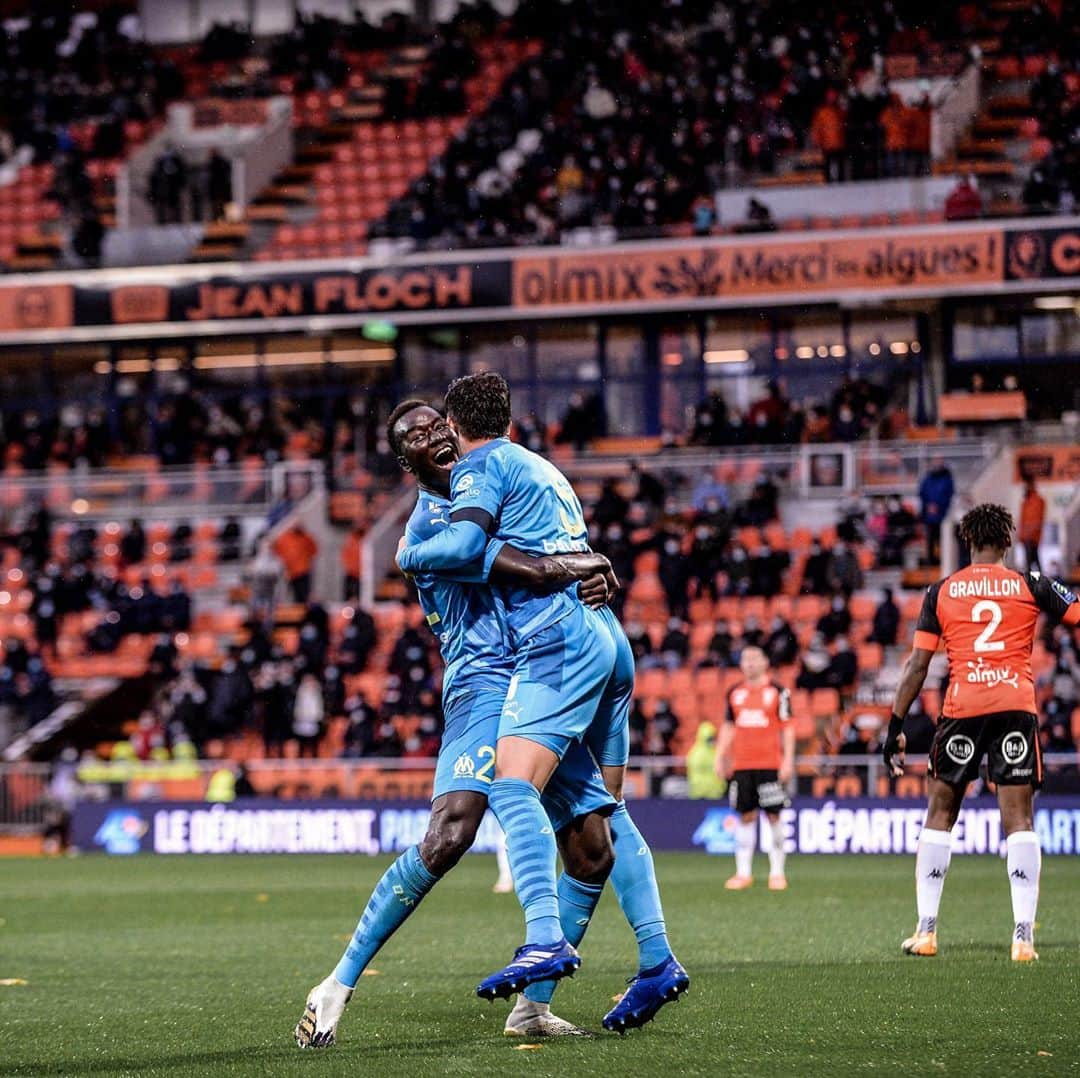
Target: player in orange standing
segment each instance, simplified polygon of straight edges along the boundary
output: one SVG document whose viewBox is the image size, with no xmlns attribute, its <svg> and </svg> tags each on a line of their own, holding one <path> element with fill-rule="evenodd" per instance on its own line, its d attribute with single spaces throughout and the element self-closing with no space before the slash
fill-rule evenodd
<svg viewBox="0 0 1080 1078">
<path fill-rule="evenodd" d="M 929 757 L 928 808 L 916 855 L 918 927 L 902 944 L 904 953 L 920 956 L 936 955 L 938 909 L 951 855 L 951 834 L 968 784 L 978 776 L 981 760 L 987 755 L 989 779 L 995 783 L 1007 847 L 1007 866 L 1015 922 L 1010 955 L 1015 962 L 1037 959 L 1033 938 L 1041 865 L 1041 849 L 1033 825 L 1033 791 L 1041 786 L 1042 770 L 1035 696 L 1030 657 L 1040 611 L 1069 626 L 1080 624 L 1080 603 L 1066 588 L 1036 572 L 1018 573 L 1004 565 L 1015 527 L 1009 511 L 998 505 L 983 503 L 966 514 L 960 524 L 961 537 L 971 548 L 971 564 L 928 588 L 914 636 L 913 648 L 899 683 L 883 751 L 885 766 L 894 777 L 903 773 L 904 756 L 903 719 L 922 688 L 934 651 L 943 640 L 949 661 L 949 682 Z"/>
<path fill-rule="evenodd" d="M 730 777 L 730 798 L 732 806 L 741 816 L 736 833 L 736 874 L 725 882 L 728 890 L 742 890 L 752 885 L 752 862 L 756 844 L 758 809 L 765 810 L 772 836 L 768 885 L 770 890 L 786 890 L 784 837 L 779 813 L 788 803 L 785 787 L 794 774 L 795 731 L 790 719 L 790 696 L 787 689 L 770 680 L 768 658 L 760 647 L 745 647 L 739 659 L 743 679 L 728 693 L 726 718 L 717 747 L 716 767 L 719 777 Z"/>
</svg>

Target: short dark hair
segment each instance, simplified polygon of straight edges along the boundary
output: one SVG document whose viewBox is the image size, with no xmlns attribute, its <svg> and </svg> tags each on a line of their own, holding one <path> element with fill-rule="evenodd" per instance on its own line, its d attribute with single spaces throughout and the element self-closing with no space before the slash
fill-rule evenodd
<svg viewBox="0 0 1080 1078">
<path fill-rule="evenodd" d="M 399 420 L 410 411 L 422 407 L 435 407 L 426 401 L 416 398 L 401 401 L 391 412 L 387 420 L 386 433 L 391 449 L 397 457 L 402 457 L 403 449 L 395 433 L 395 428 Z"/>
<path fill-rule="evenodd" d="M 505 378 L 496 372 L 484 371 L 458 378 L 451 383 L 445 397 L 447 412 L 464 436 L 472 440 L 503 437 L 507 434 L 512 420 L 510 390 Z"/>
<path fill-rule="evenodd" d="M 985 503 L 975 507 L 965 514 L 960 523 L 959 530 L 961 539 L 973 550 L 977 549 L 992 548 L 1004 551 L 1010 547 L 1015 526 L 1011 513 L 1003 506 L 991 503 Z"/>
</svg>

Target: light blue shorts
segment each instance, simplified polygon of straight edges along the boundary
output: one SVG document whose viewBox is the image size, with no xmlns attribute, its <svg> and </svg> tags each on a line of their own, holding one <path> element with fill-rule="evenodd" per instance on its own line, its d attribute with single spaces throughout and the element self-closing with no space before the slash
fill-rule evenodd
<svg viewBox="0 0 1080 1078">
<path fill-rule="evenodd" d="M 501 714 L 511 678 L 508 674 L 501 689 L 488 682 L 478 688 L 456 693 L 445 710 L 445 731 L 436 767 L 432 800 L 454 791 L 471 791 L 487 796 L 495 772 L 495 751 Z M 586 744 L 576 743 L 566 754 L 544 792 L 542 801 L 556 833 L 575 819 L 595 812 L 610 813 L 616 803 L 604 786 L 596 759 Z"/>
<path fill-rule="evenodd" d="M 502 711 L 498 736 L 518 736 L 541 744 L 563 759 L 575 742 L 583 742 L 602 766 L 625 765 L 629 747 L 628 717 L 634 682 L 634 659 L 628 640 L 613 613 L 606 608 L 595 611 L 579 605 L 570 614 L 525 641 L 516 654 L 514 671 Z"/>
</svg>

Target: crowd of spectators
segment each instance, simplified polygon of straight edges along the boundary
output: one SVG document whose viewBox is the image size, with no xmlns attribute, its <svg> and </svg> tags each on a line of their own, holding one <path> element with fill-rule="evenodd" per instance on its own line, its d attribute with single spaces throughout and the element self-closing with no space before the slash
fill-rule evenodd
<svg viewBox="0 0 1080 1078">
<path fill-rule="evenodd" d="M 19 19 L 7 20 L 0 31 L 0 165 L 52 164 L 54 177 L 46 196 L 59 205 L 63 219 L 71 231 L 72 249 L 88 266 L 100 263 L 105 227 L 95 198 L 98 193 L 87 169 L 90 160 L 120 158 L 169 102 L 184 96 L 184 78 L 174 63 L 142 41 L 139 20 L 130 4 L 116 4 L 81 13 L 52 5 Z"/>
<path fill-rule="evenodd" d="M 354 449 L 358 440 L 378 459 L 373 461 L 373 471 L 386 470 L 389 463 L 377 454 L 378 406 L 384 390 L 375 385 L 370 391 L 334 398 L 328 415 L 320 399 L 259 388 L 224 397 L 204 391 L 182 374 L 160 379 L 153 399 L 119 383 L 115 407 L 74 401 L 55 408 L 0 407 L 0 466 L 35 471 L 52 467 L 104 467 L 111 457 L 152 456 L 166 466 L 186 466 L 201 462 L 227 466 L 254 456 L 271 463 L 290 455 L 317 458 Z"/>
<path fill-rule="evenodd" d="M 1073 17 L 1072 35 L 1063 34 L 1054 43 L 1052 57 L 1045 71 L 1034 79 L 1030 93 L 1031 108 L 1039 123 L 1041 135 L 1051 141 L 1051 151 L 1032 170 L 1023 188 L 1022 199 L 1026 211 L 1036 213 L 1073 213 L 1080 200 L 1080 28 Z"/>
<path fill-rule="evenodd" d="M 546 50 L 510 76 L 500 97 L 394 207 L 380 227 L 384 235 L 409 236 L 418 242 L 553 241 L 562 230 L 580 226 L 645 229 L 693 219 L 706 232 L 713 222 L 704 196 L 749 174 L 772 173 L 781 152 L 815 146 L 823 151 L 831 180 L 925 173 L 929 162 L 929 98 L 905 106 L 891 91 L 883 75 L 883 57 L 891 41 L 920 30 L 907 45 L 918 50 L 936 33 L 951 35 L 959 31 L 949 15 L 929 5 L 841 4 L 829 8 L 767 7 L 745 0 L 720 5 L 704 0 L 642 6 L 578 2 L 563 5 L 554 21 L 543 3 L 522 3 L 513 19 L 518 33 L 543 38 Z"/>
<path fill-rule="evenodd" d="M 853 442 L 869 434 L 887 435 L 887 406 L 889 394 L 885 388 L 864 378 L 844 381 L 836 388 L 828 402 L 810 404 L 792 400 L 787 397 L 781 384 L 771 381 L 764 396 L 755 401 L 744 413 L 730 406 L 719 391 L 714 391 L 698 405 L 689 439 L 690 444 L 708 446 L 764 445 L 837 442 Z"/>
</svg>

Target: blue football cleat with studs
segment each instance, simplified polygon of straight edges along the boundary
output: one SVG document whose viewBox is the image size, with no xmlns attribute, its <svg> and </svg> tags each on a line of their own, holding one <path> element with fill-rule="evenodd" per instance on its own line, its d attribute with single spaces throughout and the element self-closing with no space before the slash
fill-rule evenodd
<svg viewBox="0 0 1080 1078">
<path fill-rule="evenodd" d="M 602 1020 L 603 1029 L 623 1034 L 627 1029 L 639 1028 L 653 1019 L 662 1006 L 676 1000 L 689 989 L 690 979 L 685 970 L 672 955 L 663 963 L 630 979 L 627 990 L 617 1004 Z"/>
<path fill-rule="evenodd" d="M 514 960 L 507 966 L 486 978 L 477 986 L 476 993 L 480 998 L 489 1000 L 508 998 L 533 983 L 545 980 L 556 980 L 572 975 L 580 966 L 581 960 L 575 948 L 565 938 L 550 944 L 526 944 L 515 951 Z"/>
</svg>

